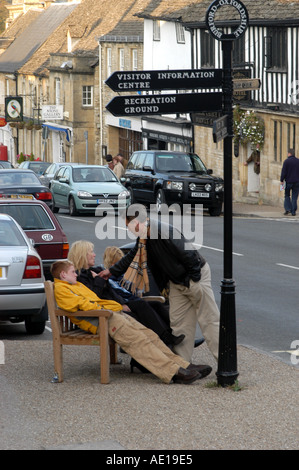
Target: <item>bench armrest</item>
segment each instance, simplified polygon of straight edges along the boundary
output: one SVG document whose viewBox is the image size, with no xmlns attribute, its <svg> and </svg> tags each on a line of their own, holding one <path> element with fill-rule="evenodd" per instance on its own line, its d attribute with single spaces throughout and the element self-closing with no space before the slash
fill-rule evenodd
<svg viewBox="0 0 299 470">
<path fill-rule="evenodd" d="M 149 301 L 157 301 L 163 303 L 165 303 L 165 298 L 162 296 L 145 296 L 141 297 L 142 300 Z"/>
<path fill-rule="evenodd" d="M 102 317 L 109 318 L 112 316 L 113 312 L 109 310 L 104 309 L 98 310 L 82 311 L 70 312 L 60 309 L 56 309 L 55 311 L 55 315 L 58 316 L 77 317 L 75 316 L 82 317 L 98 317 L 98 318 Z"/>
</svg>

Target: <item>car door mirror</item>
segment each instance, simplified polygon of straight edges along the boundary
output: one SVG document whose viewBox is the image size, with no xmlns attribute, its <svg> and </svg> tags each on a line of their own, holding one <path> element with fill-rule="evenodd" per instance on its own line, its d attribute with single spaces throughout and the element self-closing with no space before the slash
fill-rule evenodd
<svg viewBox="0 0 299 470">
<path fill-rule="evenodd" d="M 59 177 L 59 182 L 69 184 L 69 182 L 68 178 L 62 177 L 60 179 Z"/>
<path fill-rule="evenodd" d="M 153 172 L 153 168 L 149 166 L 143 166 L 143 171 L 146 171 Z"/>
<path fill-rule="evenodd" d="M 207 172 L 207 174 L 212 175 L 213 174 L 213 170 L 212 169 L 208 169 Z"/>
</svg>

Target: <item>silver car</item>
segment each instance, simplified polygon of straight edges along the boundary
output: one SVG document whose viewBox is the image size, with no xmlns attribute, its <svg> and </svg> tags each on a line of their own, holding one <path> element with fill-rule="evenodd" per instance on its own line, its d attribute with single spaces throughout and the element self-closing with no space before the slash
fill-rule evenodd
<svg viewBox="0 0 299 470">
<path fill-rule="evenodd" d="M 25 327 L 28 334 L 39 334 L 43 333 L 48 316 L 46 301 L 44 290 L 44 277 L 41 258 L 22 229 L 14 219 L 8 215 L 4 214 L 0 214 L 0 316 L 0 320 L 8 320 L 12 322 L 20 322 L 25 321 Z"/>
</svg>

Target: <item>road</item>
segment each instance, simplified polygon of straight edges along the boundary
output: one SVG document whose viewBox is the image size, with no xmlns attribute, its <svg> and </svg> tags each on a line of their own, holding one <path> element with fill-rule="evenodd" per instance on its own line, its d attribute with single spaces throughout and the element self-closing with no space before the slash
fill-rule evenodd
<svg viewBox="0 0 299 470">
<path fill-rule="evenodd" d="M 291 346 L 293 341 L 299 341 L 299 327 L 298 310 L 299 296 L 298 292 L 299 270 L 298 237 L 299 221 L 279 220 L 270 220 L 265 218 L 237 217 L 233 219 L 233 274 L 236 284 L 236 314 L 238 343 L 256 348 L 274 356 L 290 365 L 291 351 L 297 347 Z M 86 239 L 94 242 L 97 255 L 96 263 L 100 265 L 105 247 L 112 244 L 120 246 L 130 242 L 123 224 L 121 228 L 118 220 L 109 219 L 109 225 L 103 225 L 103 219 L 91 216 L 70 217 L 67 211 L 61 210 L 57 216 L 68 237 L 70 243 L 80 239 Z M 223 218 L 203 216 L 203 236 L 201 252 L 210 265 L 212 273 L 212 284 L 217 302 L 220 307 L 220 288 L 223 275 Z M 7 339 L 26 337 L 23 325 L 2 326 L 0 332 L 5 334 Z M 109 229 L 110 234 L 100 240 L 97 235 Z M 49 326 L 43 337 L 50 340 L 50 327 Z"/>
</svg>

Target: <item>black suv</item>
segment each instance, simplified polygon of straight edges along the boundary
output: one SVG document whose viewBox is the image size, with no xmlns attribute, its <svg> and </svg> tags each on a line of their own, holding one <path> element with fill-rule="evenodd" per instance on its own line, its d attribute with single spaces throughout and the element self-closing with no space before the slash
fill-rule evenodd
<svg viewBox="0 0 299 470">
<path fill-rule="evenodd" d="M 197 154 L 192 153 L 150 150 L 137 151 L 133 153 L 128 163 L 125 174 L 125 180 L 124 184 L 131 193 L 131 203 L 155 203 L 158 211 L 162 203 L 170 205 L 176 203 L 181 206 L 184 204 L 202 204 L 204 209 L 208 209 L 211 216 L 218 216 L 221 214 L 223 198 L 224 182 L 222 178 L 212 176 L 212 170 L 208 170 Z"/>
</svg>

